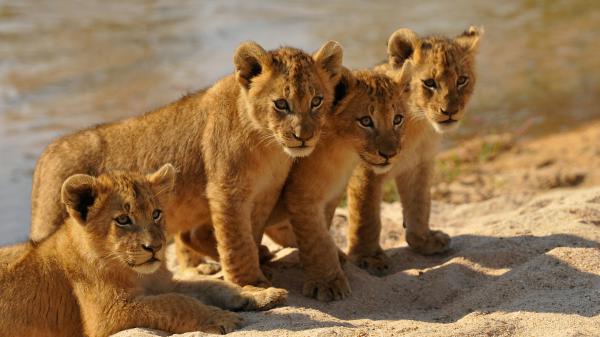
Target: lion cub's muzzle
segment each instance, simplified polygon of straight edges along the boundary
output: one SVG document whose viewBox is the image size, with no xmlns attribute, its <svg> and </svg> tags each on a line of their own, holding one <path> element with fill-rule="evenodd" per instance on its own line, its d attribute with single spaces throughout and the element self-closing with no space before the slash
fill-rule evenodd
<svg viewBox="0 0 600 337">
<path fill-rule="evenodd" d="M 290 131 L 291 137 L 287 137 L 283 145 L 284 147 L 284 151 L 289 155 L 293 157 L 304 157 L 309 155 L 313 151 L 316 144 L 318 140 L 317 134 L 314 128 L 304 128 L 296 127 Z"/>
<path fill-rule="evenodd" d="M 377 150 L 377 155 L 369 156 L 372 158 L 366 158 L 363 156 L 361 156 L 363 160 L 368 164 L 372 171 L 376 174 L 383 174 L 388 172 L 393 166 L 399 150 L 400 150 L 400 146 L 396 147 L 383 147 Z"/>
<path fill-rule="evenodd" d="M 442 133 L 455 130 L 457 128 L 462 117 L 462 112 L 458 110 L 446 109 L 441 109 L 436 113 L 430 119 L 434 128 L 437 132 Z"/>
<path fill-rule="evenodd" d="M 383 174 L 388 172 L 392 168 L 393 164 L 392 160 L 397 156 L 398 150 L 397 148 L 391 148 L 387 149 L 381 149 L 377 151 L 381 161 L 382 158 L 384 160 L 371 165 L 374 173 L 379 174 Z"/>
<path fill-rule="evenodd" d="M 163 242 L 158 242 L 156 243 L 145 243 L 140 246 L 138 253 L 134 254 L 135 263 L 130 263 L 131 268 L 137 272 L 143 274 L 149 274 L 155 272 L 160 266 L 162 262 L 165 258 L 165 251 Z"/>
</svg>

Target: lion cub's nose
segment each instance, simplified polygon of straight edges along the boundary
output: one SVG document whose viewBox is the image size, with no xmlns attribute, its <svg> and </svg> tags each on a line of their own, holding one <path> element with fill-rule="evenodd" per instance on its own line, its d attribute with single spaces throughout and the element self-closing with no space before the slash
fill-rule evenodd
<svg viewBox="0 0 600 337">
<path fill-rule="evenodd" d="M 387 160 L 388 160 L 393 157 L 397 154 L 397 151 L 395 150 L 389 150 L 385 151 L 379 150 L 378 153 L 380 156 Z"/>
<path fill-rule="evenodd" d="M 142 244 L 142 248 L 147 251 L 153 253 L 159 252 L 162 247 L 162 243 L 158 243 L 156 244 Z"/>
<path fill-rule="evenodd" d="M 452 111 L 441 109 L 440 108 L 440 112 L 444 115 L 446 115 L 450 117 L 453 115 L 454 115 L 458 112 L 456 111 Z"/>
<path fill-rule="evenodd" d="M 314 135 L 314 131 L 310 128 L 297 126 L 292 130 L 292 134 L 295 139 L 301 141 L 305 142 L 311 139 Z"/>
</svg>

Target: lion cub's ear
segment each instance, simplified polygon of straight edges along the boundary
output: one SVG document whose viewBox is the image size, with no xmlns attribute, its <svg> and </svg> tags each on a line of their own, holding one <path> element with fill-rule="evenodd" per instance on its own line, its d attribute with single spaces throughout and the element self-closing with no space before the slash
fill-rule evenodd
<svg viewBox="0 0 600 337">
<path fill-rule="evenodd" d="M 399 69 L 403 66 L 404 62 L 412 56 L 414 52 L 419 39 L 415 32 L 406 28 L 401 28 L 394 32 L 390 37 L 388 41 L 388 63 L 395 69 Z"/>
<path fill-rule="evenodd" d="M 83 174 L 76 174 L 66 179 L 62 186 L 61 195 L 62 201 L 65 205 L 68 213 L 73 218 L 79 223 L 83 225 L 87 223 L 88 218 L 89 208 L 94 204 L 97 195 L 96 190 L 96 178 Z"/>
<path fill-rule="evenodd" d="M 401 70 L 398 74 L 394 76 L 394 80 L 399 84 L 403 91 L 410 91 L 410 86 L 412 78 L 413 72 L 413 62 L 411 59 L 407 59 L 402 66 Z"/>
<path fill-rule="evenodd" d="M 146 176 L 154 192 L 158 197 L 162 197 L 164 194 L 169 195 L 173 189 L 175 185 L 176 174 L 176 170 L 173 165 L 169 164 L 165 164 L 155 172 L 150 174 Z"/>
<path fill-rule="evenodd" d="M 342 46 L 338 42 L 334 41 L 328 41 L 316 52 L 314 53 L 313 58 L 317 64 L 329 74 L 334 83 L 338 81 L 338 79 L 341 74 L 342 67 L 343 51 Z"/>
<path fill-rule="evenodd" d="M 333 106 L 335 112 L 339 112 L 344 110 L 356 85 L 356 79 L 350 70 L 344 67 L 342 67 L 340 78 L 334 89 L 334 97 Z"/>
<path fill-rule="evenodd" d="M 484 33 L 483 27 L 471 26 L 461 34 L 455 38 L 455 42 L 467 51 L 473 52 L 477 50 L 480 40 Z"/>
<path fill-rule="evenodd" d="M 253 78 L 261 74 L 266 67 L 270 66 L 270 59 L 266 51 L 261 46 L 254 42 L 247 42 L 240 45 L 236 50 L 234 56 L 234 63 L 236 70 L 236 78 L 242 87 L 248 90 Z"/>
</svg>

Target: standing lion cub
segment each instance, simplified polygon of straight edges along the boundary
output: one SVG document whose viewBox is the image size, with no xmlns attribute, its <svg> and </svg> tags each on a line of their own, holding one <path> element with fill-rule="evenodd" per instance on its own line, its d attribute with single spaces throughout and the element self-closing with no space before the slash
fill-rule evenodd
<svg viewBox="0 0 600 337">
<path fill-rule="evenodd" d="M 474 65 L 477 49 L 483 30 L 475 27 L 471 27 L 454 39 L 434 36 L 420 38 L 410 29 L 400 29 L 391 35 L 388 44 L 388 63 L 375 68 L 393 77 L 401 75 L 408 66 L 412 71 L 408 101 L 409 109 L 420 117 L 418 123 L 414 123 L 416 137 L 403 148 L 396 163 L 387 175 L 376 175 L 369 166 L 361 165 L 355 170 L 348 186 L 348 208 L 349 212 L 348 247 L 349 258 L 363 268 L 374 274 L 381 275 L 389 271 L 389 260 L 378 243 L 381 227 L 380 210 L 383 180 L 394 178 L 402 205 L 406 240 L 411 248 L 422 254 L 440 253 L 448 249 L 450 240 L 448 235 L 440 231 L 430 229 L 429 224 L 431 200 L 430 191 L 436 153 L 442 134 L 457 128 L 465 113 L 465 108 L 473 92 L 476 80 Z"/>
<path fill-rule="evenodd" d="M 409 133 L 413 118 L 406 106 L 404 80 L 395 81 L 386 75 L 377 73 L 371 70 L 346 72 L 336 89 L 336 103 L 333 113 L 324 127 L 323 137 L 310 157 L 298 160 L 292 168 L 281 197 L 298 245 L 300 258 L 306 273 L 306 278 L 303 288 L 303 294 L 324 301 L 343 299 L 351 293 L 348 282 L 339 262 L 338 250 L 328 230 L 336 207 L 355 167 L 361 164 L 370 167 L 374 172 L 383 174 L 393 167 L 404 143 L 410 143 L 414 135 Z M 403 78 L 408 77 L 408 70 Z"/>
<path fill-rule="evenodd" d="M 212 333 L 228 333 L 241 324 L 242 320 L 237 314 L 219 309 L 242 310 L 267 309 L 285 300 L 286 291 L 272 288 L 262 290 L 242 288 L 217 280 L 194 282 L 173 281 L 164 266 L 165 245 L 164 218 L 160 205 L 171 192 L 176 170 L 168 163 L 155 173 L 148 176 L 120 173 L 103 174 L 96 178 L 88 175 L 78 174 L 67 179 L 62 186 L 61 195 L 69 216 L 59 230 L 42 242 L 30 244 L 20 258 L 0 271 L 0 336 L 70 337 L 83 335 L 93 337 L 107 336 L 128 328 L 143 327 L 179 333 L 201 330 Z"/>
<path fill-rule="evenodd" d="M 156 169 L 164 162 L 171 162 L 179 170 L 174 196 L 165 206 L 169 234 L 174 234 L 207 224 L 213 227 L 225 279 L 240 285 L 267 285 L 268 281 L 260 270 L 256 240 L 260 240 L 262 229 L 279 195 L 294 158 L 309 155 L 319 139 L 323 116 L 330 110 L 333 99 L 333 89 L 341 73 L 342 49 L 338 43 L 331 41 L 326 43 L 312 56 L 297 49 L 286 47 L 267 52 L 256 43 L 244 43 L 237 49 L 234 56 L 235 74 L 225 77 L 208 89 L 183 98 L 167 106 L 145 115 L 84 130 L 61 138 L 49 145 L 38 161 L 33 179 L 31 239 L 37 242 L 56 230 L 64 221 L 66 213 L 59 200 L 61 182 L 73 173 L 99 174 L 116 169 L 131 171 L 148 171 Z"/>
</svg>

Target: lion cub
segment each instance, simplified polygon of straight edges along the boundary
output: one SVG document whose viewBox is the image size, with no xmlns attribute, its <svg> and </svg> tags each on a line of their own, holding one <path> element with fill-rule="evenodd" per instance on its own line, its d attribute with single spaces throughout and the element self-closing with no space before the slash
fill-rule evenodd
<svg viewBox="0 0 600 337">
<path fill-rule="evenodd" d="M 160 201 L 166 200 L 174 181 L 175 169 L 168 164 L 149 176 L 113 172 L 96 177 L 80 174 L 72 176 L 62 184 L 61 196 L 69 216 L 59 230 L 42 242 L 30 244 L 23 255 L 0 273 L 0 336 L 107 336 L 127 328 L 144 327 L 179 333 L 199 330 L 214 333 L 227 333 L 238 327 L 243 320 L 237 314 L 219 309 L 242 310 L 267 309 L 285 300 L 286 291 L 272 288 L 263 290 L 245 289 L 216 280 L 195 282 L 173 281 L 164 266 L 165 246 L 165 221 Z"/>
<path fill-rule="evenodd" d="M 408 124 L 414 123 L 405 102 L 406 94 L 401 80 L 397 83 L 386 75 L 366 70 L 345 73 L 336 89 L 336 101 L 333 114 L 326 122 L 321 139 L 310 157 L 298 160 L 292 168 L 281 197 L 296 238 L 302 264 L 307 274 L 303 289 L 304 295 L 327 301 L 345 298 L 350 292 L 348 282 L 341 268 L 338 256 L 338 249 L 328 231 L 335 208 L 339 202 L 352 173 L 357 165 L 364 165 L 380 175 L 391 169 L 397 160 L 402 144 L 415 135 L 405 133 Z"/>
<path fill-rule="evenodd" d="M 235 74 L 225 77 L 208 89 L 185 97 L 165 107 L 141 116 L 84 130 L 57 140 L 48 147 L 38 161 L 33 178 L 31 239 L 38 241 L 51 233 L 63 223 L 66 214 L 59 201 L 60 189 L 63 180 L 75 173 L 98 174 L 115 169 L 134 171 L 156 170 L 162 162 L 171 162 L 180 173 L 177 178 L 174 197 L 165 205 L 168 233 L 174 235 L 208 223 L 216 236 L 218 254 L 223 267 L 225 279 L 240 285 L 263 285 L 269 283 L 260 270 L 256 240 L 260 239 L 265 221 L 271 212 L 295 158 L 310 155 L 319 138 L 323 115 L 328 114 L 333 100 L 333 89 L 341 73 L 342 49 L 338 43 L 331 41 L 326 43 L 312 56 L 294 48 L 284 47 L 268 52 L 255 43 L 243 43 L 234 54 Z"/>
<path fill-rule="evenodd" d="M 380 205 L 382 198 L 381 186 L 385 179 L 394 178 L 402 203 L 406 240 L 412 249 L 422 254 L 432 254 L 445 251 L 449 246 L 450 238 L 446 233 L 429 229 L 431 179 L 436 151 L 442 134 L 457 128 L 464 115 L 464 109 L 472 94 L 475 84 L 474 61 L 479 41 L 484 32 L 480 28 L 472 27 L 453 39 L 441 37 L 419 37 L 410 29 L 401 29 L 392 34 L 388 43 L 389 62 L 376 68 L 391 76 L 399 76 L 407 66 L 411 68 L 410 94 L 408 98 L 409 109 L 419 118 L 414 124 L 414 138 L 404 147 L 388 175 L 378 175 L 369 167 L 360 165 L 353 174 L 348 189 L 349 227 L 348 234 L 350 259 L 373 274 L 382 275 L 389 269 L 389 261 L 379 244 L 381 224 L 380 215 Z"/>
</svg>

